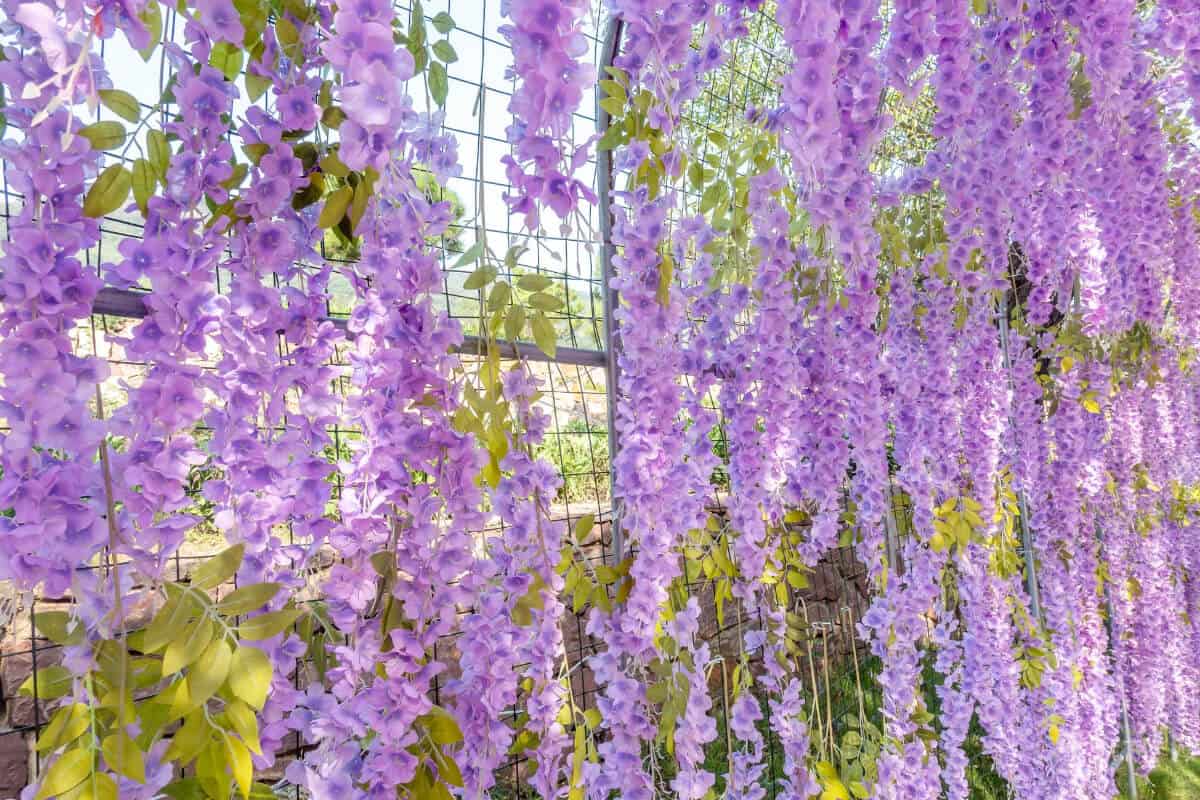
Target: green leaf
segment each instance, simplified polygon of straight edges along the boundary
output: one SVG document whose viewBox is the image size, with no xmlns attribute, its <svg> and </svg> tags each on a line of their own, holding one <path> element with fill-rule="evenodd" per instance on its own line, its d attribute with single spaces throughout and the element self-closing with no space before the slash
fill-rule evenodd
<svg viewBox="0 0 1200 800">
<path fill-rule="evenodd" d="M 439 12 L 432 20 L 433 27 L 441 34 L 446 35 L 456 27 L 456 24 L 452 17 L 446 12 Z"/>
<path fill-rule="evenodd" d="M 299 32 L 294 24 L 285 16 L 278 16 L 275 22 L 275 31 L 278 41 L 283 45 L 285 50 L 296 44 L 299 40 Z"/>
<path fill-rule="evenodd" d="M 266 92 L 272 85 L 272 81 L 248 70 L 244 78 L 247 89 L 247 94 L 251 103 L 256 103 Z"/>
<path fill-rule="evenodd" d="M 518 244 L 510 247 L 505 253 L 504 260 L 505 265 L 511 272 L 516 270 L 518 261 L 528 249 L 523 245 Z"/>
<path fill-rule="evenodd" d="M 50 611 L 34 613 L 34 627 L 40 635 L 53 642 L 60 645 L 71 645 L 83 642 L 84 632 L 83 626 L 69 614 L 63 611 Z"/>
<path fill-rule="evenodd" d="M 461 255 L 455 263 L 455 267 L 461 267 L 478 259 L 482 253 L 484 248 L 484 243 L 481 241 L 477 241 Z"/>
<path fill-rule="evenodd" d="M 131 172 L 121 165 L 112 165 L 103 171 L 89 190 L 85 198 L 83 210 L 86 216 L 95 218 L 105 216 L 122 207 L 130 191 L 132 179 Z"/>
<path fill-rule="evenodd" d="M 531 326 L 535 342 L 544 353 L 551 358 L 555 358 L 557 347 L 557 333 L 553 324 L 543 312 L 539 311 L 532 317 Z"/>
<path fill-rule="evenodd" d="M 445 106 L 448 95 L 448 77 L 445 66 L 439 62 L 434 62 L 429 65 L 428 78 L 430 94 L 438 106 Z"/>
<path fill-rule="evenodd" d="M 141 106 L 135 97 L 128 92 L 117 89 L 103 89 L 98 92 L 101 103 L 120 117 L 132 123 L 136 123 L 140 120 L 141 112 Z"/>
<path fill-rule="evenodd" d="M 171 640 L 164 653 L 162 669 L 164 675 L 174 674 L 193 663 L 200 657 L 213 639 L 214 625 L 207 615 L 190 623 Z"/>
<path fill-rule="evenodd" d="M 90 750 L 80 748 L 65 753 L 50 766 L 35 797 L 36 800 L 63 795 L 84 781 L 93 769 L 93 756 Z"/>
<path fill-rule="evenodd" d="M 336 150 L 334 150 L 325 155 L 319 162 L 321 171 L 327 174 L 342 178 L 346 178 L 350 175 L 350 170 L 340 159 Z"/>
<path fill-rule="evenodd" d="M 574 526 L 574 532 L 576 541 L 582 543 L 593 530 L 595 523 L 595 518 L 593 514 L 586 514 L 578 519 Z"/>
<path fill-rule="evenodd" d="M 349 218 L 352 230 L 357 227 L 362 217 L 366 210 L 367 204 L 373 192 L 373 182 L 364 179 L 360 181 L 354 189 L 354 196 L 350 207 Z"/>
<path fill-rule="evenodd" d="M 493 286 L 488 298 L 488 311 L 496 311 L 505 308 L 511 299 L 512 294 L 510 285 L 506 282 L 500 281 Z"/>
<path fill-rule="evenodd" d="M 596 149 L 600 151 L 607 151 L 612 150 L 624 142 L 624 130 L 622 126 L 617 125 L 613 125 L 608 127 L 604 134 L 596 145 Z"/>
<path fill-rule="evenodd" d="M 542 292 L 536 292 L 528 297 L 528 303 L 532 308 L 544 311 L 555 311 L 561 309 L 563 305 L 563 301 L 559 297 Z"/>
<path fill-rule="evenodd" d="M 147 211 L 148 200 L 153 196 L 157 182 L 155 169 L 147 159 L 139 159 L 133 163 L 131 178 L 131 186 L 136 203 L 144 215 Z"/>
<path fill-rule="evenodd" d="M 162 33 L 162 14 L 157 0 L 150 0 L 140 15 L 140 19 L 146 26 L 150 35 L 148 43 L 144 48 L 138 51 L 142 59 L 148 62 L 161 39 Z"/>
<path fill-rule="evenodd" d="M 224 615 L 233 616 L 245 614 L 263 607 L 282 589 L 282 584 L 269 582 L 248 585 L 240 587 L 228 595 L 216 605 L 216 609 Z"/>
<path fill-rule="evenodd" d="M 119 122 L 108 120 L 87 125 L 77 132 L 89 141 L 94 150 L 113 150 L 122 146 L 126 139 L 126 131 L 124 126 Z"/>
<path fill-rule="evenodd" d="M 192 571 L 190 577 L 192 586 L 199 589 L 211 589 L 231 579 L 240 567 L 244 556 L 245 548 L 244 543 L 238 543 L 211 557 Z"/>
<path fill-rule="evenodd" d="M 550 287 L 553 283 L 553 279 L 546 275 L 534 274 L 523 275 L 518 278 L 517 284 L 520 289 L 532 292 L 539 292 Z"/>
<path fill-rule="evenodd" d="M 485 265 L 474 271 L 464 282 L 464 290 L 473 291 L 481 289 L 493 281 L 497 276 L 496 270 L 490 266 Z"/>
<path fill-rule="evenodd" d="M 71 690 L 73 683 L 73 674 L 59 664 L 39 669 L 21 684 L 18 693 L 29 697 L 34 697 L 34 687 L 36 681 L 36 694 L 39 699 L 56 699 L 65 695 Z"/>
<path fill-rule="evenodd" d="M 118 731 L 104 738 L 101 747 L 105 762 L 113 772 L 117 773 L 140 783 L 145 783 L 145 770 L 144 755 L 135 742 L 123 731 Z"/>
<path fill-rule="evenodd" d="M 318 226 L 323 229 L 330 228 L 339 223 L 344 216 L 353 196 L 354 188 L 348 185 L 340 188 L 328 197 L 318 219 Z"/>
<path fill-rule="evenodd" d="M 219 42 L 213 46 L 208 63 L 215 68 L 231 81 L 235 80 L 241 70 L 244 56 L 241 48 L 228 42 Z"/>
<path fill-rule="evenodd" d="M 448 40 L 444 39 L 435 43 L 432 48 L 434 55 L 439 59 L 446 64 L 454 63 L 459 59 L 455 49 Z"/>
<path fill-rule="evenodd" d="M 207 647 L 189 671 L 189 685 L 192 703 L 203 704 L 219 690 L 229 676 L 232 663 L 232 652 L 229 645 L 223 637 L 218 637 Z"/>
<path fill-rule="evenodd" d="M 150 130 L 147 134 L 147 157 L 149 162 L 154 168 L 158 179 L 164 183 L 169 165 L 171 154 L 170 146 L 165 134 L 158 130 Z"/>
<path fill-rule="evenodd" d="M 522 305 L 515 305 L 510 306 L 506 315 L 504 323 L 504 328 L 505 338 L 511 341 L 516 341 L 520 339 L 526 322 L 525 310 Z"/>
<path fill-rule="evenodd" d="M 301 609 L 293 607 L 267 613 L 247 620 L 238 627 L 238 634 L 240 638 L 253 641 L 266 639 L 277 635 L 285 630 L 303 613 Z"/>
</svg>

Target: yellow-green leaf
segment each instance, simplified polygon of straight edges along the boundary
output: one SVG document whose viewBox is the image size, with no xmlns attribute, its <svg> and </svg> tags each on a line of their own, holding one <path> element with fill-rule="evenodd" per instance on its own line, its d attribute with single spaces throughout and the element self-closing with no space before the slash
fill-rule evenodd
<svg viewBox="0 0 1200 800">
<path fill-rule="evenodd" d="M 609 97 L 600 101 L 599 106 L 612 117 L 620 117 L 624 114 L 625 106 L 625 100 L 613 97 Z"/>
<path fill-rule="evenodd" d="M 481 289 L 490 283 L 496 278 L 497 274 L 495 269 L 489 266 L 481 266 L 472 273 L 464 282 L 464 289 L 470 291 Z"/>
<path fill-rule="evenodd" d="M 200 603 L 194 596 L 175 584 L 167 584 L 168 601 L 152 620 L 142 637 L 141 648 L 142 652 L 151 653 L 157 652 L 169 644 L 179 629 L 201 611 Z"/>
<path fill-rule="evenodd" d="M 446 64 L 455 63 L 458 59 L 457 52 L 448 40 L 443 39 L 435 43 L 432 48 L 434 55 L 439 59 Z"/>
<path fill-rule="evenodd" d="M 171 152 L 170 145 L 164 133 L 158 130 L 150 130 L 147 134 L 147 159 L 154 168 L 157 178 L 165 184 L 166 173 L 169 167 Z"/>
<path fill-rule="evenodd" d="M 532 318 L 531 325 L 533 336 L 536 344 L 549 358 L 555 358 L 557 347 L 557 333 L 553 323 L 539 310 Z"/>
<path fill-rule="evenodd" d="M 121 165 L 112 165 L 103 171 L 89 190 L 85 199 L 83 209 L 86 216 L 95 218 L 104 216 L 117 210 L 124 204 L 131 187 L 131 172 Z"/>
<path fill-rule="evenodd" d="M 276 36 L 279 42 L 286 48 L 299 42 L 299 32 L 294 24 L 289 21 L 286 16 L 281 15 L 276 18 L 275 25 Z"/>
<path fill-rule="evenodd" d="M 535 292 L 543 291 L 553 285 L 553 279 L 548 276 L 539 274 L 527 274 L 519 277 L 517 282 L 518 287 L 524 291 Z"/>
<path fill-rule="evenodd" d="M 594 514 L 585 514 L 578 519 L 574 525 L 575 540 L 581 544 L 592 531 L 595 525 L 595 518 Z"/>
<path fill-rule="evenodd" d="M 147 27 L 149 34 L 149 41 L 146 47 L 138 51 L 143 60 L 148 62 L 161 39 L 162 33 L 162 20 L 161 11 L 157 2 L 148 2 L 139 16 L 141 20 Z"/>
<path fill-rule="evenodd" d="M 545 311 L 556 311 L 563 307 L 563 301 L 559 298 L 553 295 L 542 292 L 536 292 L 528 297 L 529 304 L 532 308 Z"/>
<path fill-rule="evenodd" d="M 240 567 L 244 556 L 245 548 L 244 543 L 238 543 L 211 557 L 192 571 L 190 578 L 193 586 L 202 589 L 211 589 L 232 578 Z"/>
<path fill-rule="evenodd" d="M 419 717 L 416 721 L 425 727 L 434 743 L 440 745 L 454 744 L 463 741 L 463 735 L 456 720 L 444 709 L 435 705 L 430 712 Z"/>
<path fill-rule="evenodd" d="M 94 772 L 87 778 L 85 783 L 78 786 L 68 795 L 64 795 L 64 799 L 75 792 L 81 792 L 75 800 L 119 800 L 119 792 L 117 783 L 109 774 L 101 772 Z"/>
<path fill-rule="evenodd" d="M 350 173 L 349 169 L 341 160 L 336 151 L 330 151 L 319 162 L 322 171 L 327 174 L 342 178 L 348 177 Z"/>
<path fill-rule="evenodd" d="M 623 103 L 627 98 L 627 93 L 625 87 L 617 81 L 609 79 L 599 81 L 599 85 L 606 97 L 616 98 Z"/>
<path fill-rule="evenodd" d="M 267 613 L 244 621 L 238 628 L 239 638 L 250 640 L 263 640 L 279 634 L 288 628 L 303 612 L 298 608 L 286 608 L 281 610 Z"/>
<path fill-rule="evenodd" d="M 524 329 L 526 320 L 525 310 L 523 306 L 514 304 L 510 306 L 505 317 L 504 328 L 505 338 L 511 341 L 516 341 L 520 339 Z"/>
<path fill-rule="evenodd" d="M 135 201 L 144 215 L 147 211 L 148 200 L 153 196 L 157 181 L 155 169 L 147 159 L 139 159 L 133 163 L 131 175 L 131 185 Z"/>
<path fill-rule="evenodd" d="M 256 710 L 262 708 L 269 690 L 273 673 L 271 662 L 264 652 L 253 646 L 242 645 L 234 652 L 229 680 L 230 687 L 234 695 Z"/>
<path fill-rule="evenodd" d="M 204 651 L 189 671 L 189 683 L 192 701 L 198 704 L 202 704 L 218 691 L 228 678 L 232 662 L 232 652 L 229 645 L 223 637 L 217 637 Z"/>
<path fill-rule="evenodd" d="M 80 748 L 67 752 L 51 764 L 36 795 L 36 800 L 62 795 L 82 783 L 92 771 L 93 765 L 92 751 Z"/>
<path fill-rule="evenodd" d="M 42 732 L 37 740 L 36 747 L 37 752 L 49 752 L 73 741 L 81 735 L 88 727 L 90 720 L 90 712 L 88 706 L 82 703 L 73 703 L 62 707 L 55 713 L 50 722 Z"/>
<path fill-rule="evenodd" d="M 175 673 L 194 663 L 206 650 L 213 638 L 215 625 L 206 615 L 190 623 L 169 643 L 165 651 L 162 664 L 163 675 L 169 675 Z"/>
<path fill-rule="evenodd" d="M 243 53 L 241 47 L 225 42 L 217 42 L 212 49 L 209 60 L 209 64 L 218 70 L 230 81 L 234 80 L 241 70 L 243 59 Z"/>
<path fill-rule="evenodd" d="M 104 738 L 101 747 L 105 762 L 112 771 L 141 783 L 145 781 L 145 772 L 144 755 L 135 742 L 123 731 L 118 731 Z"/>
<path fill-rule="evenodd" d="M 55 665 L 39 669 L 22 683 L 18 691 L 20 694 L 30 697 L 35 696 L 35 683 L 37 696 L 41 699 L 56 699 L 65 695 L 71 690 L 73 681 L 72 673 L 61 666 Z"/>
<path fill-rule="evenodd" d="M 82 642 L 84 635 L 83 626 L 64 610 L 34 613 L 34 626 L 40 635 L 59 645 L 72 645 Z"/>
<path fill-rule="evenodd" d="M 198 708 L 186 716 L 183 724 L 171 738 L 170 744 L 164 756 L 166 761 L 175 761 L 183 765 L 190 764 L 211 740 L 214 728 L 207 718 L 204 709 Z"/>
<path fill-rule="evenodd" d="M 120 147 L 124 144 L 126 137 L 125 127 L 119 122 L 109 120 L 93 123 L 82 128 L 77 132 L 89 141 L 93 148 L 97 150 L 112 150 Z"/>
<path fill-rule="evenodd" d="M 220 613 L 230 616 L 245 614 L 261 608 L 275 596 L 282 587 L 280 583 L 264 583 L 252 584 L 240 587 L 225 597 L 216 607 Z"/>
<path fill-rule="evenodd" d="M 251 752 L 261 756 L 262 752 L 259 736 L 258 722 L 254 711 L 245 703 L 239 700 L 234 700 L 225 705 L 225 715 L 233 729 L 241 738 Z"/>
<path fill-rule="evenodd" d="M 273 84 L 271 80 L 258 75 L 252 72 L 247 72 L 244 77 L 247 90 L 248 99 L 253 103 L 257 102 Z"/>
<path fill-rule="evenodd" d="M 511 299 L 512 294 L 510 285 L 507 282 L 501 281 L 494 285 L 489 295 L 488 302 L 488 307 L 489 311 L 497 311 L 506 307 Z"/>
<path fill-rule="evenodd" d="M 448 95 L 448 76 L 444 64 L 435 61 L 429 65 L 428 74 L 428 81 L 430 94 L 438 106 L 445 106 Z"/>
<path fill-rule="evenodd" d="M 318 219 L 318 226 L 323 229 L 331 228 L 342 220 L 353 197 L 354 191 L 353 187 L 347 185 L 340 188 L 328 197 Z"/>
<path fill-rule="evenodd" d="M 253 767 L 249 750 L 246 744 L 232 736 L 224 734 L 224 748 L 228 765 L 243 797 L 248 799 L 253 781 Z"/>
<path fill-rule="evenodd" d="M 141 108 L 136 98 L 128 92 L 117 89 L 103 89 L 99 91 L 100 102 L 119 116 L 132 123 L 137 123 L 141 115 Z"/>
</svg>

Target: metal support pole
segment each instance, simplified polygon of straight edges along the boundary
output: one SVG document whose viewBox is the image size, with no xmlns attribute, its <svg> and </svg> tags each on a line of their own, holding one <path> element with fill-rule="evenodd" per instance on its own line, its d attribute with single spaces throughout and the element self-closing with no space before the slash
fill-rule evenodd
<svg viewBox="0 0 1200 800">
<path fill-rule="evenodd" d="M 610 524 L 612 558 L 618 564 L 624 557 L 624 539 L 621 527 L 621 502 L 616 493 L 612 467 L 620 447 L 620 442 L 616 412 L 620 374 L 619 367 L 620 339 L 615 313 L 619 306 L 619 296 L 612 284 L 614 247 L 612 241 L 613 219 L 611 209 L 611 195 L 613 184 L 611 153 L 607 150 L 598 150 L 596 159 L 598 204 L 600 235 L 600 259 L 605 329 L 607 417 L 610 465 L 609 476 L 612 516 Z M 600 55 L 601 68 L 611 65 L 619 52 L 623 22 L 615 17 L 610 17 Z M 596 86 L 596 118 L 597 132 L 602 135 L 608 128 L 611 122 L 610 114 L 599 104 L 602 99 L 600 87 Z"/>
<path fill-rule="evenodd" d="M 896 521 L 894 507 L 894 497 L 889 488 L 887 509 L 884 516 L 885 530 L 885 552 L 889 570 L 893 571 L 898 575 L 903 575 L 904 571 L 903 563 L 901 558 L 898 525 Z"/>
<path fill-rule="evenodd" d="M 1136 767 L 1134 759 L 1130 718 L 1127 706 L 1123 682 L 1118 686 L 1121 732 L 1124 752 L 1123 757 L 1127 780 L 1129 800 L 1138 800 L 1138 793 L 1136 781 Z M 1107 579 L 1103 585 L 1103 592 L 1106 609 L 1106 628 L 1109 640 L 1109 652 L 1113 651 L 1113 627 L 1114 609 Z M 1103 557 L 1103 533 L 1098 522 L 1095 526 L 1095 534 Z"/>
<path fill-rule="evenodd" d="M 1039 624 L 1044 624 L 1036 571 L 1036 560 L 1032 542 L 1032 535 L 1029 523 L 1028 503 L 1023 489 L 1018 487 L 1019 524 L 1025 567 L 1026 585 L 1033 613 Z M 1014 389 L 1011 368 L 1011 360 L 1009 344 L 1008 309 L 1007 293 L 1001 295 L 998 312 L 998 319 L 1004 367 L 1008 377 L 1010 390 Z M 1015 429 L 1015 423 L 1010 413 L 1010 427 Z"/>
</svg>

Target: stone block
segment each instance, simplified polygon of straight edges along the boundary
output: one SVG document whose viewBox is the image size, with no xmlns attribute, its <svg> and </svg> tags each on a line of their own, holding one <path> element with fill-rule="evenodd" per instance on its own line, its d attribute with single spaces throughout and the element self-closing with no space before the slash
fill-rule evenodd
<svg viewBox="0 0 1200 800">
<path fill-rule="evenodd" d="M 30 752 L 29 735 L 13 731 L 0 734 L 0 797 L 10 798 L 18 796 L 29 781 Z"/>
</svg>

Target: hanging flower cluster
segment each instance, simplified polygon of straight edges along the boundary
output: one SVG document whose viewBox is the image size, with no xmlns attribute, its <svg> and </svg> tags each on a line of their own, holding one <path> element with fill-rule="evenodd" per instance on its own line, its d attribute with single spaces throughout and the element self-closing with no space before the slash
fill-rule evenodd
<svg viewBox="0 0 1200 800">
<path fill-rule="evenodd" d="M 484 797 L 516 779 L 542 798 L 969 798 L 968 746 L 978 747 L 1015 796 L 1040 800 L 1113 797 L 1115 758 L 1145 773 L 1170 744 L 1200 750 L 1200 371 L 1199 20 L 1188 2 L 878 0 L 612 0 L 619 57 L 597 70 L 592 3 L 514 0 L 498 4 L 511 54 L 506 207 L 536 237 L 548 211 L 579 234 L 596 195 L 586 175 L 597 149 L 613 150 L 611 237 L 615 384 L 614 560 L 595 558 L 592 516 L 569 524 L 554 506 L 563 478 L 535 453 L 552 432 L 537 376 L 500 341 L 531 337 L 554 358 L 553 281 L 518 270 L 519 242 L 498 259 L 484 234 L 460 256 L 482 301 L 471 357 L 458 324 L 441 309 L 443 251 L 459 220 L 446 184 L 462 174 L 456 137 L 445 129 L 454 19 L 375 0 L 205 0 L 195 3 L 4 0 L 0 68 L 6 176 L 15 204 L 0 268 L 0 578 L 76 601 L 34 622 L 64 653 L 23 690 L 53 704 L 37 749 L 48 757 L 30 797 L 260 797 L 268 768 L 315 798 Z M 862 563 L 872 599 L 862 619 L 810 617 L 805 581 L 840 546 Z M 869 653 L 879 701 L 837 719 L 815 683 L 820 660 L 854 673 Z M 171 80 L 149 108 L 107 73 L 101 44 L 159 56 Z M 103 342 L 145 368 L 109 377 L 90 315 L 112 295 L 140 305 L 140 318 Z M 230 547 L 176 573 L 181 546 L 193 532 L 220 533 Z M 141 218 L 145 232 L 95 256 L 104 217 Z M 595 648 L 569 659 L 562 624 L 583 616 Z M 594 92 L 611 125 L 593 135 L 577 130 Z M 824 634 L 852 627 L 865 646 L 833 654 Z M 347 320 L 328 318 L 335 285 L 353 295 Z M 728 114 L 733 98 L 755 95 L 748 114 Z M 148 625 L 131 631 L 134 606 L 152 610 Z"/>
</svg>

